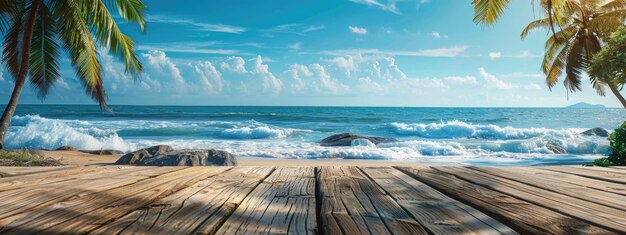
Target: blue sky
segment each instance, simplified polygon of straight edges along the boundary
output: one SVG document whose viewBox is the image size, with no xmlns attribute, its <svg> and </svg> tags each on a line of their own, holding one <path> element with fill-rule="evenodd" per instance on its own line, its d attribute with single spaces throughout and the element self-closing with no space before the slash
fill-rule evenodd
<svg viewBox="0 0 626 235">
<path fill-rule="evenodd" d="M 552 92 L 546 87 L 539 67 L 547 32 L 537 31 L 522 41 L 518 35 L 527 23 L 541 15 L 526 1 L 514 1 L 504 17 L 494 27 L 483 27 L 472 23 L 473 11 L 470 1 L 446 0 L 283 0 L 264 1 L 233 0 L 187 1 L 146 0 L 148 25 L 146 33 L 141 33 L 137 25 L 119 22 L 122 30 L 136 40 L 137 52 L 146 70 L 138 83 L 125 74 L 120 62 L 101 52 L 109 104 L 226 105 L 324 105 L 387 106 L 522 107 L 564 106 L 582 101 L 618 107 L 618 101 L 613 96 L 599 97 L 586 81 L 583 91 L 568 95 L 560 83 Z M 43 103 L 94 104 L 85 94 L 65 58 L 62 62 L 62 78 Z M 7 102 L 13 82 L 5 69 L 0 71 L 0 102 Z M 30 87 L 22 93 L 22 103 L 42 103 Z"/>
</svg>

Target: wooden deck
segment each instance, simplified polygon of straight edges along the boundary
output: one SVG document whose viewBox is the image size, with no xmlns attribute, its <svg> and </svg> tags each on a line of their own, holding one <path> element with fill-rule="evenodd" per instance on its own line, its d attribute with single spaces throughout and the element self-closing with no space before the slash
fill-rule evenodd
<svg viewBox="0 0 626 235">
<path fill-rule="evenodd" d="M 398 234 L 626 234 L 626 168 L 566 167 L 310 167 L 152 167 L 102 166 L 97 167 L 19 168 L 0 167 L 0 233 L 7 234 L 41 233 L 46 234 L 70 233 L 119 234 Z"/>
</svg>

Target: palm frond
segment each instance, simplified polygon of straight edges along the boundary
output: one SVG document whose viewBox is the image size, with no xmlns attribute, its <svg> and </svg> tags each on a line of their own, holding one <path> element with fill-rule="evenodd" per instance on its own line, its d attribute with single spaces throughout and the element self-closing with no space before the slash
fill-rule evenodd
<svg viewBox="0 0 626 235">
<path fill-rule="evenodd" d="M 530 31 L 538 29 L 546 29 L 550 27 L 550 19 L 546 18 L 542 19 L 541 19 L 533 21 L 526 26 L 523 30 L 520 37 L 523 39 L 525 39 Z"/>
<path fill-rule="evenodd" d="M 567 55 L 566 64 L 566 76 L 563 81 L 564 85 L 568 91 L 572 92 L 581 91 L 581 79 L 583 74 L 586 70 L 587 66 L 585 52 L 585 46 L 583 41 L 579 40 L 574 40 L 568 51 Z"/>
<path fill-rule="evenodd" d="M 93 99 L 99 103 L 101 108 L 105 110 L 109 110 L 108 106 L 106 103 L 107 96 L 103 84 L 101 73 L 101 68 L 97 53 L 96 48 L 86 21 L 85 12 L 80 7 L 80 0 L 68 0 L 53 2 L 52 7 L 53 14 L 58 17 L 59 37 L 63 43 L 65 50 L 69 53 L 71 61 L 77 76 L 85 88 L 86 93 Z"/>
<path fill-rule="evenodd" d="M 135 22 L 139 23 L 142 31 L 145 31 L 146 22 L 145 21 L 145 12 L 147 8 L 145 4 L 144 4 L 139 0 L 115 0 L 115 4 L 112 4 L 111 0 L 109 0 L 107 5 L 108 5 L 112 8 L 116 7 L 120 16 L 127 22 Z"/>
<path fill-rule="evenodd" d="M 100 44 L 108 48 L 111 54 L 117 57 L 125 63 L 125 71 L 136 78 L 143 68 L 134 51 L 134 43 L 132 39 L 121 32 L 115 21 L 101 0 L 84 0 L 81 1 L 85 16 L 86 16 L 94 34 Z"/>
<path fill-rule="evenodd" d="M 612 11 L 617 10 L 626 9 L 626 0 L 612 0 L 599 7 L 599 10 L 602 11 Z"/>
<path fill-rule="evenodd" d="M 473 0 L 472 5 L 473 3 L 474 9 L 474 17 L 473 21 L 477 24 L 487 25 L 491 25 L 495 23 L 501 16 L 506 8 L 509 6 L 510 0 Z"/>
<path fill-rule="evenodd" d="M 32 44 L 30 54 L 30 80 L 37 92 L 40 99 L 44 99 L 49 90 L 60 76 L 59 72 L 58 59 L 59 56 L 57 38 L 57 29 L 56 24 L 47 7 L 44 4 L 38 12 L 38 13 L 33 33 Z"/>
<path fill-rule="evenodd" d="M 14 0 L 0 0 L 0 34 L 2 34 L 7 31 L 10 26 L 10 24 L 13 20 L 11 19 L 16 16 L 16 11 L 18 11 L 18 6 L 24 4 L 20 2 L 22 1 Z"/>
<path fill-rule="evenodd" d="M 11 26 L 4 37 L 3 44 L 3 49 L 2 62 L 4 63 L 14 79 L 18 76 L 19 71 L 21 63 L 22 53 L 21 49 L 23 33 L 22 32 L 25 23 L 25 19 L 23 18 L 26 14 L 27 10 L 24 4 L 20 5 L 22 14 L 11 16 Z"/>
</svg>

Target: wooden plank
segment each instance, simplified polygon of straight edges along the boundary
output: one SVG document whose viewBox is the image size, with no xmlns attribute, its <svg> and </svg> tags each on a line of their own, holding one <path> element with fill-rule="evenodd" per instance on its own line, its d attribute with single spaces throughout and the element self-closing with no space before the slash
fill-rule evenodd
<svg viewBox="0 0 626 235">
<path fill-rule="evenodd" d="M 458 200 L 482 211 L 513 228 L 522 234 L 611 234 L 611 232 L 576 219 L 553 211 L 529 202 L 487 188 L 461 179 L 453 175 L 438 171 L 429 167 L 399 167 L 402 171 L 422 181 L 443 193 Z"/>
<path fill-rule="evenodd" d="M 190 234 L 195 233 L 212 234 L 227 217 L 260 182 L 270 174 L 273 168 L 263 167 L 238 167 L 214 177 L 203 180 L 189 187 L 156 201 L 148 206 L 134 211 L 121 218 L 94 231 L 93 234 Z"/>
<path fill-rule="evenodd" d="M 34 210 L 44 210 L 48 207 L 64 200 L 71 198 L 126 185 L 131 184 L 140 180 L 176 170 L 181 170 L 179 168 L 134 167 L 136 168 L 122 168 L 115 171 L 103 171 L 99 174 L 90 175 L 86 175 L 82 178 L 36 186 L 17 189 L 0 193 L 0 222 L 0 226 L 4 226 L 23 217 L 29 216 L 30 212 Z"/>
<path fill-rule="evenodd" d="M 562 182 L 562 181 L 553 180 L 549 178 L 539 177 L 527 173 L 524 168 L 519 169 L 515 169 L 499 167 L 468 167 L 471 169 L 483 172 L 492 175 L 523 183 L 535 187 L 572 197 L 582 200 L 614 208 L 619 210 L 626 211 L 626 197 L 616 194 L 604 192 L 589 188 Z"/>
<path fill-rule="evenodd" d="M 528 174 L 532 174 L 538 177 L 544 178 L 557 181 L 562 182 L 566 184 L 578 185 L 578 186 L 590 188 L 602 191 L 609 192 L 622 195 L 626 195 L 626 185 L 622 184 L 616 183 L 595 179 L 579 176 L 579 175 L 563 173 L 554 171 L 551 171 L 534 167 L 512 167 L 509 169 L 519 170 Z"/>
<path fill-rule="evenodd" d="M 81 195 L 52 205 L 44 210 L 37 210 L 28 217 L 16 221 L 4 227 L 0 232 L 21 233 L 33 233 L 37 232 L 54 233 L 85 233 L 93 230 L 107 223 L 123 216 L 137 209 L 148 205 L 154 201 L 185 188 L 199 181 L 218 174 L 231 168 L 221 167 L 189 167 L 176 171 L 141 180 L 132 184 L 86 195 Z"/>
<path fill-rule="evenodd" d="M 0 178 L 12 177 L 19 176 L 29 175 L 33 174 L 49 172 L 62 170 L 66 170 L 70 168 L 75 168 L 78 166 L 65 166 L 43 167 L 14 167 L 0 166 Z"/>
<path fill-rule="evenodd" d="M 93 175 L 100 174 L 104 171 L 115 171 L 123 168 L 127 168 L 130 166 L 98 166 L 96 167 L 82 167 L 65 169 L 65 170 L 45 172 L 36 174 L 20 176 L 21 177 L 9 177 L 0 179 L 0 192 L 26 187 L 33 187 L 39 185 L 47 185 L 52 183 L 65 181 L 85 177 L 85 175 L 89 174 Z"/>
<path fill-rule="evenodd" d="M 279 167 L 271 175 L 257 186 L 243 201 L 218 230 L 216 234 L 315 234 L 317 230 L 315 203 L 315 187 L 314 168 L 303 167 L 293 168 Z M 203 227 L 197 230 L 202 233 L 210 230 L 209 228 Z"/>
<path fill-rule="evenodd" d="M 608 171 L 603 171 L 588 169 L 589 168 L 596 168 L 594 167 L 590 167 L 586 168 L 580 167 L 540 167 L 540 169 L 543 169 L 558 172 L 577 175 L 589 178 L 622 184 L 626 184 L 626 174 L 619 173 Z"/>
<path fill-rule="evenodd" d="M 438 170 L 454 175 L 457 177 L 502 193 L 508 194 L 515 197 L 553 210 L 587 222 L 599 227 L 615 232 L 626 233 L 626 211 L 619 210 L 609 207 L 592 203 L 582 200 L 549 191 L 533 187 L 525 184 L 469 169 L 460 167 L 432 167 Z"/>
<path fill-rule="evenodd" d="M 379 188 L 377 184 L 369 179 L 357 167 L 321 167 L 318 174 L 318 182 L 319 186 L 318 197 L 320 206 L 321 233 L 326 234 L 427 234 L 426 230 L 413 218 L 392 198 Z"/>
<path fill-rule="evenodd" d="M 369 168 L 361 168 L 367 176 L 371 178 L 401 206 L 413 216 L 417 221 L 431 232 L 435 234 L 517 234 L 516 232 L 494 219 L 475 209 L 448 197 L 443 194 L 405 174 L 393 168 L 385 167 L 381 167 Z"/>
</svg>

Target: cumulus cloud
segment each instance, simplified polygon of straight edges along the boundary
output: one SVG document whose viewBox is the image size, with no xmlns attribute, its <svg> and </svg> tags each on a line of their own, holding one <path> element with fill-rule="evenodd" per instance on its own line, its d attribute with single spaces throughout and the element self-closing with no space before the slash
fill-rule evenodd
<svg viewBox="0 0 626 235">
<path fill-rule="evenodd" d="M 242 57 L 230 56 L 225 59 L 227 60 L 220 63 L 220 67 L 222 70 L 231 71 L 239 73 L 247 73 L 247 71 L 245 67 L 245 61 Z"/>
<path fill-rule="evenodd" d="M 259 54 L 258 56 L 252 59 L 253 68 L 251 69 L 251 73 L 258 75 L 262 78 L 263 84 L 263 90 L 267 92 L 268 91 L 274 93 L 279 93 L 282 88 L 282 82 L 277 78 L 269 71 L 269 67 L 266 63 L 265 65 L 263 59 Z"/>
<path fill-rule="evenodd" d="M 359 34 L 363 35 L 368 33 L 368 30 L 366 28 L 354 26 L 350 26 L 348 27 L 351 32 L 355 34 Z"/>
<path fill-rule="evenodd" d="M 444 77 L 443 79 L 450 82 L 460 84 L 477 84 L 478 82 L 475 76 L 450 76 L 448 77 Z"/>
<path fill-rule="evenodd" d="M 335 57 L 326 61 L 336 66 L 345 72 L 346 75 L 350 77 L 351 73 L 357 70 L 357 65 L 353 57 L 351 56 L 346 56 L 344 57 Z"/>
<path fill-rule="evenodd" d="M 196 73 L 200 78 L 201 83 L 204 91 L 209 93 L 222 91 L 223 87 L 222 75 L 215 67 L 211 62 L 207 61 L 197 62 L 191 65 Z"/>
<path fill-rule="evenodd" d="M 182 76 L 180 71 L 176 64 L 172 62 L 171 58 L 166 56 L 165 52 L 156 50 L 152 50 L 147 53 L 140 54 L 148 60 L 148 64 L 158 71 L 168 73 L 174 81 L 176 88 L 180 91 L 184 91 L 186 85 L 185 80 Z"/>
<path fill-rule="evenodd" d="M 299 93 L 305 91 L 310 91 L 321 94 L 339 94 L 344 93 L 350 90 L 348 86 L 339 82 L 338 80 L 332 78 L 330 74 L 323 65 L 319 64 L 303 65 L 293 63 L 287 71 L 283 72 L 282 76 L 291 82 L 292 93 L 293 92 Z"/>
<path fill-rule="evenodd" d="M 502 57 L 502 56 L 501 52 L 490 52 L 489 55 L 490 59 L 498 59 Z"/>
<path fill-rule="evenodd" d="M 541 89 L 541 85 L 535 83 L 525 84 L 514 84 L 508 83 L 500 79 L 494 75 L 490 73 L 489 73 L 482 67 L 477 70 L 479 70 L 479 74 L 482 76 L 485 81 L 485 85 L 488 87 L 494 87 L 500 89 L 511 89 L 515 88 L 526 89 Z"/>
</svg>

